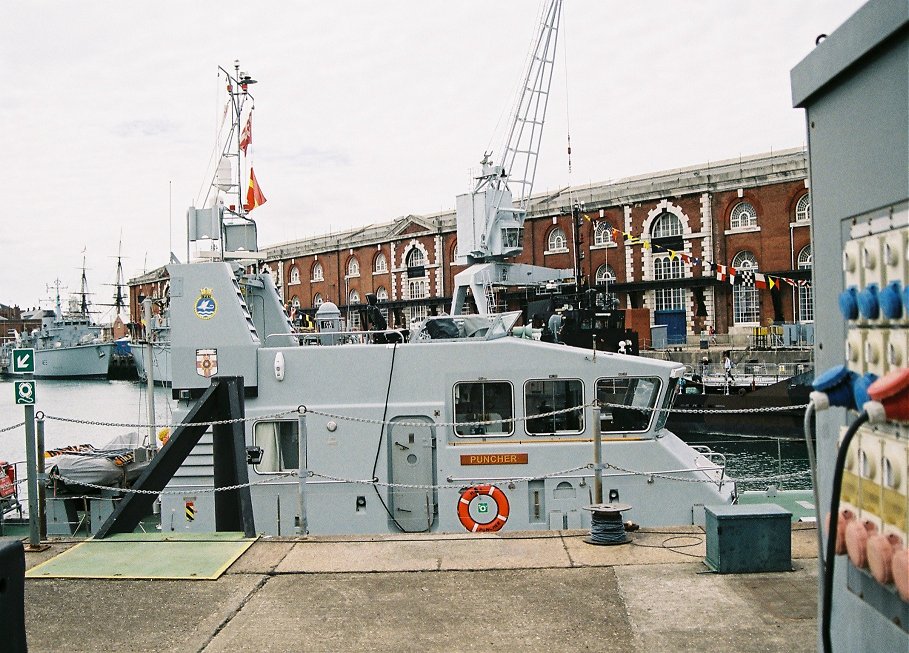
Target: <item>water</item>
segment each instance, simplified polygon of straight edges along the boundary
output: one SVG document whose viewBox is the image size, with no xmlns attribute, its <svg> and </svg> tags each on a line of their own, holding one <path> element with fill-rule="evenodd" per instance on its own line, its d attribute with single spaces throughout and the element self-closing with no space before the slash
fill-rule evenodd
<svg viewBox="0 0 909 653">
<path fill-rule="evenodd" d="M 726 456 L 727 475 L 735 479 L 767 479 L 740 482 L 738 486 L 739 490 L 765 490 L 771 482 L 780 489 L 811 489 L 807 448 L 802 432 L 795 432 L 783 438 L 761 438 L 753 437 L 745 438 L 721 434 L 712 434 L 700 436 L 686 436 L 682 438 L 691 445 L 703 444 Z M 770 479 L 769 477 L 787 475 L 794 475 L 780 479 Z"/>
<path fill-rule="evenodd" d="M 43 380 L 36 380 L 36 397 L 35 412 L 43 411 L 46 415 L 81 420 L 141 424 L 147 423 L 146 384 L 133 381 L 77 380 Z M 144 431 L 135 427 L 112 427 L 81 423 L 63 422 L 48 418 L 45 421 L 45 449 L 77 444 L 103 445 L 120 434 L 132 431 Z M 0 460 L 24 463 L 18 467 L 19 478 L 24 478 L 26 453 L 24 426 L 0 434 Z M 0 379 L 0 430 L 24 421 L 24 407 L 15 403 L 13 379 Z M 170 424 L 170 389 L 161 387 L 155 390 L 155 424 Z M 20 497 L 27 496 L 27 488 L 24 483 L 20 487 Z"/>
</svg>

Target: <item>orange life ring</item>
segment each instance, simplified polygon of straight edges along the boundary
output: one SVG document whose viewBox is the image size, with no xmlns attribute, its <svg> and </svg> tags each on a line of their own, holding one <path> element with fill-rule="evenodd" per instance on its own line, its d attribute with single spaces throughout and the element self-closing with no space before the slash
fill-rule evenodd
<svg viewBox="0 0 909 653">
<path fill-rule="evenodd" d="M 507 520 L 509 513 L 509 504 L 506 496 L 502 490 L 493 485 L 471 486 L 462 492 L 458 502 L 457 511 L 460 522 L 469 532 L 494 532 L 500 530 Z M 488 495 L 494 500 L 497 510 L 490 521 L 481 523 L 473 519 L 470 514 L 470 505 L 472 501 L 482 495 Z"/>
</svg>

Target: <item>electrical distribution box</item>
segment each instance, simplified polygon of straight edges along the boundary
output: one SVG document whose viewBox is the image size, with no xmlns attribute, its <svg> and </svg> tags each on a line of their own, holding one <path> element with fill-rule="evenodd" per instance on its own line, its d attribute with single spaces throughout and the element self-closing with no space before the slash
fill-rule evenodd
<svg viewBox="0 0 909 653">
<path fill-rule="evenodd" d="M 706 523 L 707 551 L 705 562 L 711 569 L 720 573 L 746 573 L 784 571 L 791 571 L 791 513 L 775 504 L 752 504 L 748 505 L 722 505 L 705 507 Z"/>
</svg>

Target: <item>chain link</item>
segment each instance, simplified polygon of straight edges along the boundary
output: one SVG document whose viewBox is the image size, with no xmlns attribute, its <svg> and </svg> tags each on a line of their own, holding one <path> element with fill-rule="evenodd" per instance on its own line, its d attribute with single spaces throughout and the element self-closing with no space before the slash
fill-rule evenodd
<svg viewBox="0 0 909 653">
<path fill-rule="evenodd" d="M 392 426 L 425 427 L 431 426 L 436 427 L 455 427 L 482 426 L 505 423 L 515 423 L 583 410 L 586 407 L 596 405 L 591 403 L 553 411 L 520 417 L 514 417 L 491 420 L 463 422 L 414 422 L 374 419 L 334 414 L 309 408 L 305 412 L 328 418 L 369 424 Z"/>
<path fill-rule="evenodd" d="M 2 433 L 10 431 L 18 428 L 24 426 L 25 422 L 24 421 L 7 427 L 1 428 L 0 429 L 0 433 Z"/>
<path fill-rule="evenodd" d="M 160 424 L 107 422 L 94 420 L 88 420 L 49 415 L 45 415 L 44 419 L 69 423 L 82 424 L 97 426 L 113 427 L 134 428 L 140 429 L 147 428 L 174 428 L 181 424 Z M 272 419 L 299 412 L 299 408 L 295 408 L 266 415 L 251 417 L 246 417 L 212 421 L 206 422 L 195 422 L 191 425 L 202 426 L 211 426 L 232 424 L 257 420 Z"/>
<path fill-rule="evenodd" d="M 373 485 L 379 487 L 429 490 L 438 489 L 459 489 L 469 486 L 485 484 L 482 482 L 451 484 L 442 484 L 426 485 L 382 482 L 377 479 L 351 479 L 310 471 L 308 475 L 312 477 L 316 477 L 337 482 L 368 485 Z M 516 477 L 508 479 L 500 479 L 495 482 L 501 484 L 518 483 L 557 477 L 584 469 L 591 469 L 594 464 L 588 463 L 577 467 L 541 475 L 534 476 Z"/>
<path fill-rule="evenodd" d="M 206 488 L 196 488 L 180 490 L 159 490 L 161 491 L 118 487 L 114 486 L 104 486 L 76 480 L 59 474 L 49 474 L 48 479 L 54 481 L 61 481 L 68 484 L 100 490 L 131 494 L 152 495 L 185 495 L 189 493 L 196 494 L 202 494 L 231 491 L 248 487 L 269 485 L 276 481 L 287 477 L 298 476 L 297 471 L 279 474 L 268 479 L 229 486 Z"/>
</svg>

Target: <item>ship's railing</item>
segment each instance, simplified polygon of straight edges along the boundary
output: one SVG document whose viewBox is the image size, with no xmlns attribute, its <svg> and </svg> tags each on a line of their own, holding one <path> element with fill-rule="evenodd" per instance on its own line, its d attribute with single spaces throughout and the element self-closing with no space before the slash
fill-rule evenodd
<svg viewBox="0 0 909 653">
<path fill-rule="evenodd" d="M 269 346 L 269 339 L 288 339 L 292 342 L 297 342 L 302 345 L 321 345 L 323 340 L 330 340 L 335 344 L 381 344 L 402 343 L 407 341 L 404 331 L 393 329 L 385 330 L 361 330 L 351 331 L 274 333 L 265 335 L 264 345 Z M 273 342 L 270 346 L 276 346 Z"/>
</svg>

